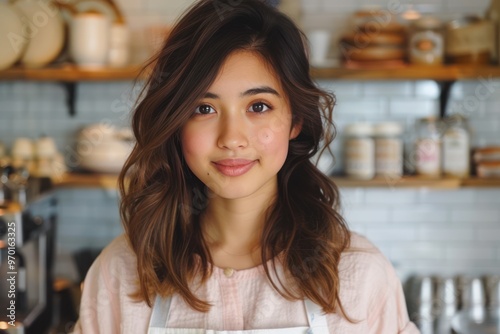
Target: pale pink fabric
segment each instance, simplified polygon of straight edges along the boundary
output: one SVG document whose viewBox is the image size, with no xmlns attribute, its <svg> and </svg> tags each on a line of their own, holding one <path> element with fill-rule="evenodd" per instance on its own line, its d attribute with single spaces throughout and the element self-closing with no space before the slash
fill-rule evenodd
<svg viewBox="0 0 500 334">
<path fill-rule="evenodd" d="M 222 269 L 216 267 L 207 284 L 196 290 L 198 296 L 211 302 L 213 306 L 208 313 L 197 312 L 187 306 L 179 296 L 173 296 L 168 327 L 177 328 L 203 328 L 221 330 L 259 329 L 302 326 L 307 326 L 306 310 L 302 301 L 290 302 L 281 297 L 270 285 L 263 271 L 263 265 L 250 269 L 237 271 L 230 277 L 225 276 Z M 364 249 L 360 252 L 344 252 L 340 265 L 341 291 L 341 299 L 348 315 L 359 322 L 354 325 L 338 314 L 327 314 L 327 320 L 330 333 L 355 334 L 391 334 L 400 333 L 407 334 L 420 333 L 415 325 L 409 321 L 401 284 L 390 263 L 366 238 L 353 233 L 351 247 Z M 137 277 L 135 255 L 122 235 L 114 240 L 101 254 L 92 266 L 85 280 L 79 320 L 74 333 L 125 333 L 129 334 L 147 333 L 151 310 L 145 302 L 133 302 L 128 295 L 136 289 Z"/>
</svg>

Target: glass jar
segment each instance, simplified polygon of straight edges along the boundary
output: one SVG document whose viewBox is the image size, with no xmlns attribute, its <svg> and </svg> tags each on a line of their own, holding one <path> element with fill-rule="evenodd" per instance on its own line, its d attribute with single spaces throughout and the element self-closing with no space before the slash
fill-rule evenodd
<svg viewBox="0 0 500 334">
<path fill-rule="evenodd" d="M 394 178 L 397 177 L 401 177 L 403 173 L 403 142 L 401 136 L 403 131 L 402 127 L 399 123 L 389 122 L 381 123 L 374 126 L 375 146 L 375 172 L 377 176 Z"/>
<path fill-rule="evenodd" d="M 495 39 L 494 43 L 495 47 L 492 56 L 492 60 L 494 64 L 499 64 L 500 32 L 500 0 L 491 0 L 490 5 L 486 13 L 486 18 L 491 21 L 494 27 L 494 39 Z"/>
<path fill-rule="evenodd" d="M 347 176 L 351 178 L 362 179 L 372 179 L 375 175 L 375 145 L 373 137 L 373 125 L 366 123 L 357 123 L 347 126 L 344 132 L 346 136 L 345 145 L 345 171 Z"/>
<path fill-rule="evenodd" d="M 486 65 L 490 63 L 495 54 L 495 32 L 494 23 L 479 16 L 469 15 L 448 22 L 446 26 L 446 41 L 445 50 L 446 58 L 450 63 L 467 64 L 481 64 Z"/>
<path fill-rule="evenodd" d="M 429 65 L 439 65 L 443 63 L 444 55 L 444 38 L 442 30 L 442 24 L 440 20 L 434 17 L 429 16 L 427 17 L 423 17 L 414 21 L 411 25 L 411 30 L 409 40 L 409 59 L 411 63 Z"/>
<path fill-rule="evenodd" d="M 443 120 L 445 129 L 442 141 L 443 159 L 443 172 L 445 176 L 449 176 L 463 178 L 468 177 L 470 173 L 470 141 L 469 130 L 466 119 L 462 116 L 457 114 L 446 118 Z"/>
<path fill-rule="evenodd" d="M 415 170 L 418 175 L 426 177 L 439 177 L 441 174 L 441 141 L 439 127 L 439 120 L 433 117 L 418 119 L 416 133 L 417 131 L 417 138 L 415 144 L 415 150 L 414 154 L 415 160 Z"/>
</svg>

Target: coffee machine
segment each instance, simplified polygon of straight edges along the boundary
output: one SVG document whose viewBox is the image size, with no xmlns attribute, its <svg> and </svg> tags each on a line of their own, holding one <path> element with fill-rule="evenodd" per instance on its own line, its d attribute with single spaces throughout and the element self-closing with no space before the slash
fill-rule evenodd
<svg viewBox="0 0 500 334">
<path fill-rule="evenodd" d="M 28 178 L 24 184 L 18 184 L 14 186 L 6 179 L 15 180 L 11 175 L 17 171 L 11 168 L 5 173 L 5 167 L 0 175 L 2 182 L 0 209 L 0 333 L 17 334 L 45 334 L 51 325 L 52 313 L 52 285 L 53 279 L 52 272 L 54 257 L 55 230 L 56 222 L 56 199 L 50 189 L 50 179 Z M 12 194 L 20 189 L 23 193 Z"/>
</svg>

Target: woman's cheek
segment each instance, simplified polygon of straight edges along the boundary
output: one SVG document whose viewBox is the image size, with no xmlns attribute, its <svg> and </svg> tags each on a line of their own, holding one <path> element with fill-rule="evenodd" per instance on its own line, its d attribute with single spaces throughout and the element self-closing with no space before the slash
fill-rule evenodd
<svg viewBox="0 0 500 334">
<path fill-rule="evenodd" d="M 267 120 L 265 126 L 258 127 L 257 134 L 257 139 L 259 144 L 265 147 L 270 146 L 282 145 L 283 138 L 288 139 L 288 134 L 287 130 L 290 126 L 288 120 L 275 116 Z"/>
<path fill-rule="evenodd" d="M 203 155 L 205 150 L 204 145 L 207 145 L 208 141 L 207 135 L 204 131 L 200 131 L 197 126 L 186 126 L 182 134 L 182 142 L 183 152 L 187 160 L 191 160 L 195 159 L 200 158 L 200 155 Z"/>
<path fill-rule="evenodd" d="M 289 140 L 287 131 L 274 131 L 270 128 L 260 129 L 257 136 L 260 148 L 258 149 L 262 152 L 265 152 L 268 157 L 277 163 L 284 163 L 285 160 L 288 153 Z"/>
<path fill-rule="evenodd" d="M 271 130 L 271 128 L 263 128 L 258 131 L 257 136 L 258 141 L 259 145 L 260 145 L 265 148 L 273 144 L 273 140 L 274 141 L 276 136 L 274 131 Z"/>
</svg>

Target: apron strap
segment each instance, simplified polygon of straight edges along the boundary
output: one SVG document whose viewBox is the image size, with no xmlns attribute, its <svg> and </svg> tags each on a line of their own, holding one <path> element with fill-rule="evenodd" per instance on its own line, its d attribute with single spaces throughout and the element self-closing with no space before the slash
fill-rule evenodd
<svg viewBox="0 0 500 334">
<path fill-rule="evenodd" d="M 328 326 L 326 316 L 323 312 L 322 307 L 314 303 L 309 299 L 306 298 L 304 301 L 309 323 L 309 327 L 308 334 L 314 333 L 315 334 L 329 334 Z"/>
<path fill-rule="evenodd" d="M 163 298 L 159 295 L 156 295 L 155 302 L 153 308 L 151 319 L 148 327 L 156 327 L 165 328 L 168 320 L 170 307 L 172 298 L 171 297 Z"/>
</svg>

